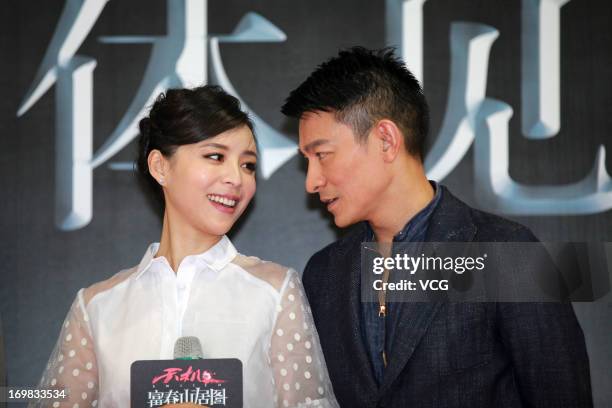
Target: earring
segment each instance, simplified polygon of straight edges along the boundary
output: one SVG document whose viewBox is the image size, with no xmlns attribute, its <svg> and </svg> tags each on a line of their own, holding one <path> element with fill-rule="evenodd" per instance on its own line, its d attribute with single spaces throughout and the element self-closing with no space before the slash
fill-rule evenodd
<svg viewBox="0 0 612 408">
<path fill-rule="evenodd" d="M 158 182 L 160 185 L 164 185 L 165 183 L 163 176 L 162 178 L 161 176 Z"/>
</svg>

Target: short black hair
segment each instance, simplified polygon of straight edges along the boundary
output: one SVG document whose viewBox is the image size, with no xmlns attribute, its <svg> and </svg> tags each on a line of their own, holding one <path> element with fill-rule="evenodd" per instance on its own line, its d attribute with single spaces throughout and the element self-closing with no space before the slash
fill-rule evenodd
<svg viewBox="0 0 612 408">
<path fill-rule="evenodd" d="M 242 110 L 238 99 L 224 91 L 220 86 L 207 85 L 190 89 L 169 89 L 159 95 L 150 110 L 148 116 L 140 120 L 139 125 L 140 134 L 139 139 L 138 157 L 136 163 L 140 180 L 152 194 L 153 206 L 162 213 L 164 206 L 164 197 L 162 188 L 149 172 L 148 163 L 148 157 L 150 152 L 155 149 L 159 150 L 164 156 L 171 157 L 179 146 L 199 142 L 215 136 L 232 129 L 247 126 L 253 133 L 253 124 L 247 113 Z"/>
<path fill-rule="evenodd" d="M 360 142 L 365 141 L 373 125 L 380 119 L 390 119 L 399 127 L 403 134 L 406 147 L 409 152 L 422 160 L 424 153 L 424 145 L 429 126 L 429 108 L 419 82 L 407 68 L 402 60 L 395 55 L 393 48 L 370 50 L 359 46 L 339 51 L 338 55 L 321 64 L 305 81 L 290 93 L 280 111 L 288 116 L 299 119 L 306 113 L 320 111 L 333 112 L 338 121 L 351 127 Z"/>
</svg>

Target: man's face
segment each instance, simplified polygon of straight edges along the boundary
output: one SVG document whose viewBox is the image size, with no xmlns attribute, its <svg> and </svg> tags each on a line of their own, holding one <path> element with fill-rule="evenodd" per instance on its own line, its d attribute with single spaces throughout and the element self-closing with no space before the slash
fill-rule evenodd
<svg viewBox="0 0 612 408">
<path fill-rule="evenodd" d="M 309 160 L 305 186 L 309 193 L 318 193 L 321 200 L 334 217 L 335 224 L 339 227 L 345 227 L 360 221 L 368 220 L 378 208 L 378 199 L 387 185 L 387 177 L 384 171 L 384 165 L 377 141 L 372 136 L 364 143 L 358 143 L 351 127 L 337 121 L 333 113 L 319 111 L 303 114 L 299 124 L 299 142 L 301 153 Z"/>
</svg>

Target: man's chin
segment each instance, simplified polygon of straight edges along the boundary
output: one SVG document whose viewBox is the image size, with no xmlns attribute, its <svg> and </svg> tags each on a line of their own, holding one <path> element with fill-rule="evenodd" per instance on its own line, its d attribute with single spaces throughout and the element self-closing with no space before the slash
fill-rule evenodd
<svg viewBox="0 0 612 408">
<path fill-rule="evenodd" d="M 354 221 L 346 217 L 343 217 L 339 215 L 334 215 L 334 223 L 336 227 L 341 228 L 345 228 L 350 226 L 356 223 L 358 221 Z"/>
</svg>

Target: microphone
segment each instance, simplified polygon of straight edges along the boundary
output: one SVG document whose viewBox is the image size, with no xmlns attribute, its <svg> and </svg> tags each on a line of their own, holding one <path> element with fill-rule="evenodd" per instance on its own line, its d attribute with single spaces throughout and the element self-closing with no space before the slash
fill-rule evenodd
<svg viewBox="0 0 612 408">
<path fill-rule="evenodd" d="M 193 336 L 185 336 L 177 339 L 174 346 L 174 359 L 183 360 L 192 360 L 203 359 L 203 355 L 202 348 L 201 344 L 198 338 Z"/>
<path fill-rule="evenodd" d="M 141 360 L 133 362 L 131 366 L 131 380 L 130 391 L 131 407 L 145 407 L 187 403 L 206 406 L 223 405 L 227 408 L 235 408 L 242 407 L 242 393 L 243 389 L 242 364 L 237 358 L 222 358 L 212 359 L 203 357 L 202 345 L 197 337 L 189 336 L 180 337 L 175 341 L 172 360 Z"/>
</svg>

